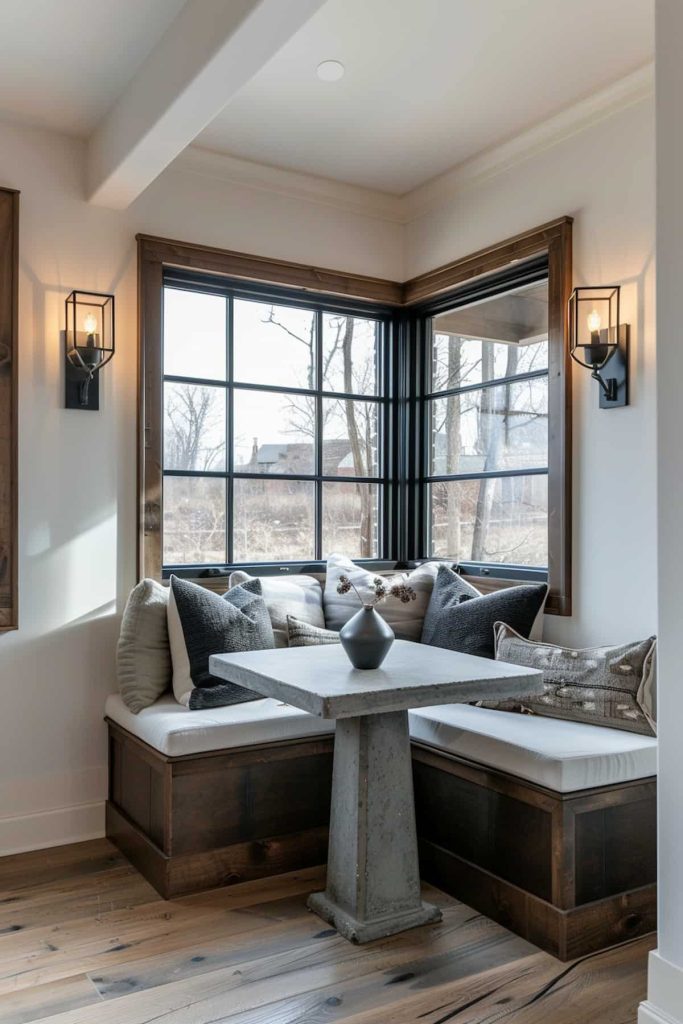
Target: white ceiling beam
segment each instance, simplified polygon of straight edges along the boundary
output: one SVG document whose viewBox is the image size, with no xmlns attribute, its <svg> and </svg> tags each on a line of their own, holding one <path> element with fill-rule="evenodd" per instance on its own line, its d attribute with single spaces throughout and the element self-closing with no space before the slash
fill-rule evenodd
<svg viewBox="0 0 683 1024">
<path fill-rule="evenodd" d="M 215 117 L 235 94 L 326 1 L 316 0 L 189 0 L 92 136 L 88 144 L 86 177 L 89 202 L 117 209 L 126 208 L 174 160 Z"/>
</svg>

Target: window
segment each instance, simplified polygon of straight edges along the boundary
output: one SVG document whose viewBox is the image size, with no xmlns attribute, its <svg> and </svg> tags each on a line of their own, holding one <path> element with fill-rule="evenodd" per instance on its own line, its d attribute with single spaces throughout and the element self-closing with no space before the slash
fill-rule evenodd
<svg viewBox="0 0 683 1024">
<path fill-rule="evenodd" d="M 372 313 L 292 298 L 276 289 L 269 293 L 196 281 L 168 272 L 163 285 L 163 399 L 162 558 L 164 569 L 319 560 L 335 549 L 355 558 L 376 559 L 383 556 L 379 524 L 387 479 L 383 439 L 388 405 L 384 377 L 388 319 Z"/>
<path fill-rule="evenodd" d="M 481 300 L 448 308 L 430 318 L 427 393 L 425 403 L 429 449 L 426 480 L 428 509 L 428 555 L 486 568 L 505 566 L 548 571 L 548 439 L 549 433 L 548 282 L 544 279 L 502 291 Z"/>
<path fill-rule="evenodd" d="M 487 591 L 525 579 L 548 579 L 550 590 L 546 611 L 571 614 L 571 379 L 567 346 L 567 304 L 571 289 L 571 219 L 564 217 L 402 283 L 143 236 L 138 237 L 141 330 L 139 574 L 159 579 L 174 571 L 221 590 L 231 564 L 252 565 L 258 573 L 294 572 L 297 565 L 322 570 L 324 557 L 334 549 L 389 569 L 433 557 L 455 561 Z"/>
</svg>

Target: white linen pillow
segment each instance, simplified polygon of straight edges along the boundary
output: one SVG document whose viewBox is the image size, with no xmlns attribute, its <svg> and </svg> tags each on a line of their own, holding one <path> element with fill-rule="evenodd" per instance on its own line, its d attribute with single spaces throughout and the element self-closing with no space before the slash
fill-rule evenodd
<svg viewBox="0 0 683 1024">
<path fill-rule="evenodd" d="M 151 579 L 143 579 L 131 591 L 123 614 L 116 654 L 118 686 L 123 700 L 133 713 L 137 714 L 143 709 L 152 705 L 171 685 L 172 668 L 167 623 L 168 588 Z"/>
<path fill-rule="evenodd" d="M 440 562 L 427 562 L 412 570 L 397 573 L 382 577 L 390 587 L 393 583 L 404 582 L 415 590 L 417 599 L 404 604 L 397 598 L 389 596 L 377 606 L 377 610 L 392 628 L 397 638 L 420 642 L 424 619 Z M 373 593 L 370 586 L 377 574 L 357 565 L 346 556 L 332 553 L 327 559 L 327 574 L 323 598 L 326 628 L 337 631 L 359 610 L 360 605 L 354 591 L 341 595 L 336 592 L 341 575 L 347 575 L 363 597 L 371 598 Z M 472 586 L 473 596 L 480 596 Z"/>
<path fill-rule="evenodd" d="M 325 619 L 323 609 L 323 593 L 321 585 L 316 578 L 303 574 L 299 574 L 285 577 L 254 577 L 241 570 L 236 570 L 229 577 L 229 588 L 257 578 L 261 584 L 261 593 L 266 605 L 271 620 L 276 648 L 288 647 L 288 629 L 287 620 L 290 615 L 302 622 L 320 628 L 325 628 Z"/>
</svg>

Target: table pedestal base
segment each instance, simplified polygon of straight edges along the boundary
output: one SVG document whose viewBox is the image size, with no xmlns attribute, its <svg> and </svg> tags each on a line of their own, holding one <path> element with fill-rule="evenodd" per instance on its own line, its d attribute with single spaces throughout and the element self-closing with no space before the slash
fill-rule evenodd
<svg viewBox="0 0 683 1024">
<path fill-rule="evenodd" d="M 408 719 L 406 710 L 338 720 L 336 725 L 327 883 L 326 892 L 311 895 L 308 905 L 349 940 L 362 943 L 424 924 L 439 921 L 442 913 L 435 907 L 421 901 Z"/>
</svg>

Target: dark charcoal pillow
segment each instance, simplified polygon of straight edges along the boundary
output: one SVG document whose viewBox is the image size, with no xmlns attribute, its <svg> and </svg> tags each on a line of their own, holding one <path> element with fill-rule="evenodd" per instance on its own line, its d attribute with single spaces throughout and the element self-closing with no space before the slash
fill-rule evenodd
<svg viewBox="0 0 683 1024">
<path fill-rule="evenodd" d="M 421 641 L 425 644 L 491 659 L 495 658 L 494 624 L 504 620 L 523 636 L 529 637 L 535 622 L 544 607 L 548 589 L 546 584 L 519 585 L 485 595 L 472 596 L 472 587 L 446 565 L 439 568 L 424 622 Z"/>
<path fill-rule="evenodd" d="M 261 594 L 261 583 L 256 578 L 233 588 L 221 596 L 191 582 L 172 575 L 168 607 L 168 628 L 173 666 L 173 689 L 176 701 L 192 710 L 210 708 L 261 699 L 262 695 L 215 677 L 209 671 L 209 657 L 214 654 L 274 648 L 273 632 L 267 608 Z"/>
</svg>

